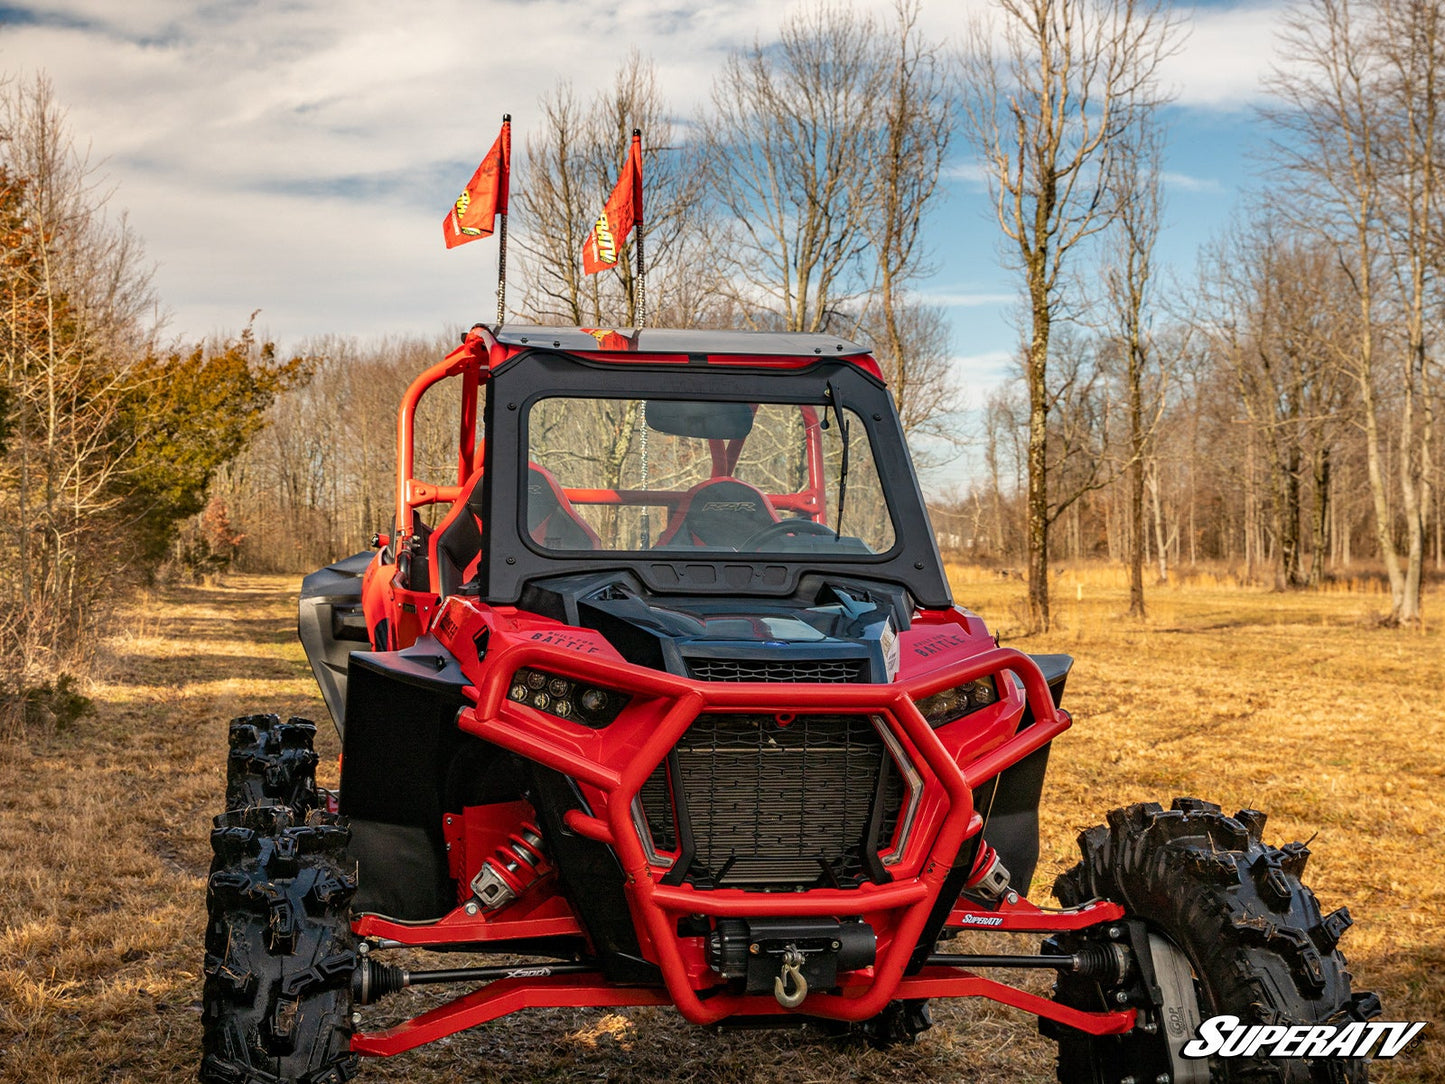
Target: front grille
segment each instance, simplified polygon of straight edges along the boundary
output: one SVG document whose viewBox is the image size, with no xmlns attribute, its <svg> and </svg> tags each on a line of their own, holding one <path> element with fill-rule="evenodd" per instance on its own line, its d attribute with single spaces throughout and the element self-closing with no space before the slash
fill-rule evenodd
<svg viewBox="0 0 1445 1084">
<path fill-rule="evenodd" d="M 657 849 L 679 851 L 669 880 L 685 880 L 700 888 L 739 887 L 760 890 L 789 890 L 814 886 L 855 887 L 867 879 L 887 880 L 875 852 L 888 846 L 905 793 L 883 741 L 869 717 L 860 715 L 798 715 L 786 726 L 771 715 L 704 714 L 695 720 L 666 762 L 641 790 L 641 804 Z"/>
<path fill-rule="evenodd" d="M 689 658 L 686 662 L 689 676 L 696 680 L 714 682 L 837 683 L 863 682 L 866 661 L 862 659 L 757 660 L 749 659 Z"/>
</svg>

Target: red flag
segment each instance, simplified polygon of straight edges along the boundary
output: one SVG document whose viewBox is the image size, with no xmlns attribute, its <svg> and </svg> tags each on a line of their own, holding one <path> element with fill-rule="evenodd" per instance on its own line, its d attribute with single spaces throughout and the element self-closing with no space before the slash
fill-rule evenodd
<svg viewBox="0 0 1445 1084">
<path fill-rule="evenodd" d="M 634 130 L 629 155 L 620 177 L 593 229 L 584 242 L 582 256 L 584 274 L 592 274 L 616 264 L 619 249 L 635 225 L 643 219 L 641 138 L 640 131 Z"/>
<path fill-rule="evenodd" d="M 451 248 L 493 234 L 495 215 L 506 214 L 509 190 L 511 130 L 509 118 L 504 120 L 499 136 L 444 219 L 444 236 L 447 248 Z"/>
</svg>

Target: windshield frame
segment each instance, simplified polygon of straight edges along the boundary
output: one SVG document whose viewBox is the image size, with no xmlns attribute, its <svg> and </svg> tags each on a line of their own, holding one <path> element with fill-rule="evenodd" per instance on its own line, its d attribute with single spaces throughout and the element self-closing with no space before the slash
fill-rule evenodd
<svg viewBox="0 0 1445 1084">
<path fill-rule="evenodd" d="M 892 397 L 881 381 L 850 361 L 824 358 L 798 369 L 710 365 L 704 356 L 688 364 L 634 362 L 621 367 L 542 348 L 516 357 L 494 372 L 487 386 L 485 466 L 480 504 L 486 540 L 478 571 L 481 596 L 494 604 L 516 603 L 532 580 L 571 573 L 629 569 L 654 593 L 790 595 L 803 575 L 814 573 L 884 580 L 905 586 L 921 604 L 936 608 L 953 604 L 922 497 L 910 465 Z M 743 394 L 751 401 L 821 407 L 831 382 L 863 432 L 851 432 L 852 441 L 868 441 L 894 532 L 894 546 L 885 553 L 806 551 L 733 552 L 669 550 L 576 551 L 547 549 L 535 542 L 525 529 L 527 423 L 533 405 L 545 398 L 656 399 L 738 402 Z"/>
</svg>

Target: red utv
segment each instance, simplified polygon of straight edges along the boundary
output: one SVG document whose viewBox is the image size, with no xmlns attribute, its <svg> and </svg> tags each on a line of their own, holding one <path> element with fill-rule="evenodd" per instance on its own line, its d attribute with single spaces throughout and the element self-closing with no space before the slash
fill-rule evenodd
<svg viewBox="0 0 1445 1084">
<path fill-rule="evenodd" d="M 1262 844 L 1264 814 L 1187 799 L 1122 808 L 1079 837 L 1083 860 L 1053 886 L 1063 910 L 1044 910 L 1026 900 L 1038 853 L 1038 805 L 1051 741 L 1071 724 L 1059 703 L 1072 660 L 1002 648 L 978 616 L 954 606 L 890 394 L 866 349 L 829 335 L 475 327 L 458 350 L 414 381 L 399 409 L 396 520 L 376 548 L 305 579 L 299 630 L 344 748 L 338 796 L 316 790 L 312 724 L 259 714 L 232 722 L 226 812 L 215 820 L 206 948 L 203 1081 L 316 1083 L 349 1079 L 361 1055 L 389 1056 L 516 1011 L 545 1006 L 671 1005 L 694 1024 L 823 1022 L 885 1045 L 927 1029 L 929 998 L 987 997 L 1034 1014 L 1059 1043 L 1063 1081 L 1363 1080 L 1364 1063 L 1323 1058 L 1187 1059 L 1180 1050 L 1204 1018 L 1228 1013 L 1248 1023 L 1361 1021 L 1379 1008 L 1372 995 L 1353 995 L 1336 942 L 1351 922 L 1344 908 L 1325 916 L 1300 880 L 1308 850 Z M 425 483 L 414 476 L 413 430 L 422 395 L 446 383 L 461 397 L 455 483 Z M 368 1028 L 366 1007 L 413 985 L 457 985 L 457 999 L 387 1029 Z M 937 943 L 967 929 L 1045 936 L 1014 955 L 940 953 Z M 401 947 L 475 952 L 477 967 L 411 971 L 386 961 Z M 1058 973 L 1052 999 L 993 976 L 1031 967 Z"/>
</svg>

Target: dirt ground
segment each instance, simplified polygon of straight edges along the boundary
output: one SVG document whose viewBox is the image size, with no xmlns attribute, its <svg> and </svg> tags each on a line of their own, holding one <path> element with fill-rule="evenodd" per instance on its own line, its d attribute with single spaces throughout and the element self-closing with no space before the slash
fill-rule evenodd
<svg viewBox="0 0 1445 1084">
<path fill-rule="evenodd" d="M 1015 637 L 1022 586 L 995 573 L 957 569 L 956 597 L 1025 651 L 1066 651 L 1079 659 L 1066 696 L 1076 727 L 1056 742 L 1045 797 L 1043 854 L 1033 896 L 1044 903 L 1054 876 L 1075 861 L 1074 835 L 1113 806 L 1185 793 L 1270 812 L 1267 840 L 1313 839 L 1308 879 L 1327 910 L 1347 903 L 1357 923 L 1342 943 L 1358 988 L 1379 992 L 1389 1020 L 1431 1020 L 1423 1036 L 1392 1063 L 1376 1062 L 1373 1080 L 1445 1081 L 1445 835 L 1440 826 L 1445 806 L 1445 635 L 1376 627 L 1385 599 L 1366 590 L 1281 595 L 1206 581 L 1152 591 L 1149 621 L 1128 622 L 1116 572 L 1062 570 L 1055 589 L 1058 628 L 1048 636 Z M 199 1057 L 201 961 L 209 823 L 223 792 L 226 719 L 255 709 L 310 716 L 321 722 L 323 769 L 334 767 L 337 744 L 295 636 L 295 580 L 235 576 L 219 587 L 168 590 L 127 604 L 103 650 L 93 713 L 56 735 L 30 735 L 0 751 L 0 1082 L 179 1081 L 192 1078 Z M 1053 1049 L 1027 1015 L 983 1003 L 935 1005 L 935 1028 L 911 1048 L 883 1053 L 836 1043 L 813 1032 L 709 1032 L 686 1025 L 669 1009 L 528 1011 L 395 1059 L 366 1061 L 361 1080 L 514 1082 L 598 1079 L 739 1082 L 1052 1080 Z M 408 1013 L 436 998 L 407 991 L 389 1004 Z M 1425 607 L 1438 627 L 1444 599 L 1437 590 Z"/>
</svg>

